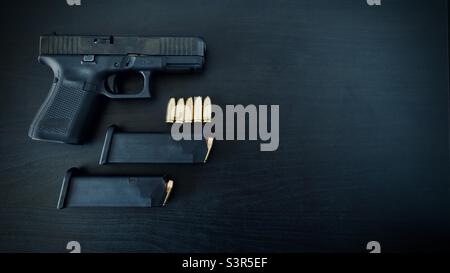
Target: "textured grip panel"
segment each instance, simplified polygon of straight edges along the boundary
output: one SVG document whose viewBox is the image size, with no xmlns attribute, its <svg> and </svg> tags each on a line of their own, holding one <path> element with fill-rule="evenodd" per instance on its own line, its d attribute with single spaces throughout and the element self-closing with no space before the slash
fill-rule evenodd
<svg viewBox="0 0 450 273">
<path fill-rule="evenodd" d="M 29 130 L 29 136 L 33 139 L 76 144 L 81 142 L 86 123 L 89 118 L 91 110 L 94 106 L 97 94 L 82 89 L 82 84 L 75 82 L 65 82 L 61 81 L 61 83 L 54 83 L 44 103 L 37 114 Z"/>
</svg>

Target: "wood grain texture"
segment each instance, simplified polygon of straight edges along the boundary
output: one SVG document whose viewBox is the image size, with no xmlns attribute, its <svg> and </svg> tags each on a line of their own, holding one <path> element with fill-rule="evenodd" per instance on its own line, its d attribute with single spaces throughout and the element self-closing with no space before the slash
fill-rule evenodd
<svg viewBox="0 0 450 273">
<path fill-rule="evenodd" d="M 27 4 L 11 1 L 2 5 L 0 19 L 2 63 L 0 75 L 0 251 L 31 252 L 64 252 L 67 241 L 78 240 L 85 252 L 364 252 L 367 241 L 378 240 L 386 252 L 417 251 L 436 251 L 446 248 L 450 238 L 450 206 L 447 7 L 446 1 L 383 1 L 383 6 L 374 8 L 359 0 L 321 1 L 199 1 L 82 1 L 82 7 L 69 7 L 62 1 L 46 1 Z M 200 74 L 176 75 L 157 75 L 153 84 L 153 99 L 148 101 L 109 101 L 101 112 L 89 142 L 82 146 L 76 146 L 34 142 L 27 137 L 27 131 L 33 117 L 47 94 L 52 78 L 50 70 L 37 63 L 38 36 L 54 32 L 65 34 L 168 35 L 199 35 L 206 40 L 208 48 L 206 70 Z M 169 165 L 149 165 L 97 166 L 104 134 L 109 125 L 116 124 L 127 130 L 160 132 L 170 130 L 164 122 L 166 103 L 170 97 L 210 96 L 215 104 L 280 104 L 280 149 L 275 152 L 260 153 L 258 142 L 217 142 L 208 164 L 191 166 Z M 55 210 L 64 171 L 77 165 L 95 174 L 169 174 L 176 182 L 168 207 L 160 209 L 77 209 Z"/>
</svg>

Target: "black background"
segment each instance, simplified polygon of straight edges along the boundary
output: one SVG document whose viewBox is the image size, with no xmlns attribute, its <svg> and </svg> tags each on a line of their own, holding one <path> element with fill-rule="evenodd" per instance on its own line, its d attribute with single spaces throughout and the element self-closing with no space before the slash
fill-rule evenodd
<svg viewBox="0 0 450 273">
<path fill-rule="evenodd" d="M 369 7 L 364 0 L 326 1 L 218 1 L 156 1 L 82 0 L 81 7 L 69 7 L 64 0 L 56 1 L 7 1 L 0 9 L 1 48 L 0 87 L 0 251 L 39 251 L 64 252 L 67 241 L 78 240 L 84 252 L 261 252 L 364 252 L 367 241 L 378 240 L 384 252 L 433 251 L 445 249 L 449 240 L 450 225 L 447 4 L 445 0 L 428 1 L 384 0 L 381 7 Z M 32 119 L 48 92 L 52 78 L 51 70 L 37 63 L 39 35 L 53 33 L 68 34 L 160 35 L 203 36 L 208 46 L 207 65 L 204 73 L 181 75 L 158 75 L 153 83 L 153 99 L 140 101 L 108 101 L 99 117 L 89 142 L 82 147 L 31 141 L 26 134 Z M 164 123 L 165 107 L 169 97 L 210 96 L 215 104 L 280 104 L 280 146 L 277 152 L 259 152 L 259 142 L 217 142 L 208 164 L 191 166 L 161 165 L 97 166 L 104 134 L 109 125 L 116 124 L 129 131 L 168 131 L 169 127 Z M 169 174 L 176 182 L 173 194 L 167 207 L 150 209 L 56 209 L 62 177 L 67 169 L 75 165 L 95 174 Z"/>
</svg>

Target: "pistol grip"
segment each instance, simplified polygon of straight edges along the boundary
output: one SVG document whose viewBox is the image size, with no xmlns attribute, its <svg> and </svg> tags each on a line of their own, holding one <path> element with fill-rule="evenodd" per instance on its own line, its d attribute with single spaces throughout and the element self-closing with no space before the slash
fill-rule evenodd
<svg viewBox="0 0 450 273">
<path fill-rule="evenodd" d="M 64 79 L 59 79 L 55 78 L 49 93 L 43 104 L 36 115 L 30 127 L 28 135 L 33 139 L 54 142 L 59 142 L 73 144 L 81 144 L 88 121 L 93 118 L 91 114 L 98 99 L 98 94 L 83 89 L 83 82 L 68 81 Z"/>
</svg>

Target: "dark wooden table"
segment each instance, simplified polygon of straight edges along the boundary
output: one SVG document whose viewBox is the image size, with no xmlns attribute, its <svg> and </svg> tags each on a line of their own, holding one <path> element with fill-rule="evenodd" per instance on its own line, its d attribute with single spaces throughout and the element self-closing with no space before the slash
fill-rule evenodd
<svg viewBox="0 0 450 273">
<path fill-rule="evenodd" d="M 3 3 L 0 12 L 1 45 L 0 88 L 0 251 L 66 252 L 67 241 L 78 240 L 84 252 L 294 252 L 366 252 L 366 242 L 378 240 L 385 252 L 446 250 L 450 235 L 450 186 L 449 153 L 447 1 L 382 1 L 382 6 L 368 6 L 365 0 L 327 1 L 216 1 L 84 1 L 80 7 L 70 7 L 63 1 L 48 1 L 10 1 Z M 62 34 L 169 35 L 201 35 L 208 43 L 207 67 L 202 74 L 174 75 L 158 75 L 153 83 L 153 100 L 108 102 L 98 119 L 90 141 L 82 146 L 76 146 L 36 142 L 28 138 L 27 131 L 33 117 L 47 94 L 52 78 L 51 70 L 37 63 L 39 35 L 54 32 Z M 98 166 L 105 129 L 114 123 L 129 131 L 165 132 L 170 129 L 164 122 L 166 103 L 170 97 L 194 96 L 211 96 L 216 105 L 280 104 L 280 148 L 275 152 L 259 152 L 259 141 L 218 142 L 207 165 L 158 165 Z M 177 182 L 168 207 L 151 209 L 56 209 L 62 178 L 67 169 L 76 165 L 93 174 L 168 174 Z"/>
</svg>

